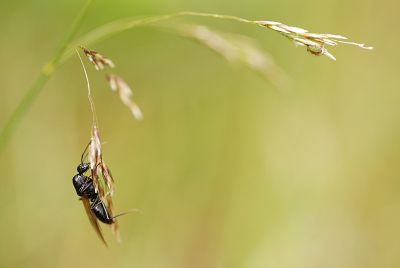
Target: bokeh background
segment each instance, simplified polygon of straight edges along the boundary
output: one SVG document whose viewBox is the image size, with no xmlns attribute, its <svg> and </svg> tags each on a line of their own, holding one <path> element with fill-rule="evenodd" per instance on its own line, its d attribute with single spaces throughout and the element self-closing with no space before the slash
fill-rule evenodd
<svg viewBox="0 0 400 268">
<path fill-rule="evenodd" d="M 167 267 L 400 267 L 400 66 L 399 45 L 400 2 L 396 0 L 374 1 L 352 0 L 309 1 L 279 0 L 266 1 L 122 0 L 109 1 L 97 0 L 89 11 L 77 37 L 105 23 L 124 17 L 162 15 L 186 10 L 234 15 L 253 20 L 272 20 L 318 32 L 345 35 L 351 40 L 375 47 L 371 52 L 347 45 L 330 48 L 337 61 L 324 57 L 314 57 L 273 31 L 233 21 L 186 17 L 173 21 L 203 24 L 219 31 L 240 34 L 256 39 L 291 79 L 284 89 L 267 81 L 240 64 L 232 64 L 203 45 L 153 28 L 136 28 L 114 36 L 91 47 L 112 59 L 117 66 L 114 71 L 130 83 L 145 120 L 137 121 L 105 82 L 103 73 L 96 72 L 86 60 L 103 141 L 103 154 L 116 180 L 115 211 L 120 212 L 133 208 L 141 208 L 143 215 L 130 214 L 118 219 L 123 242 L 119 245 L 108 227 L 103 225 L 103 232 L 110 248 L 105 248 L 93 231 L 71 183 L 82 152 L 90 137 L 91 117 L 83 71 L 76 56 L 60 67 L 48 82 L 0 156 L 1 183 L 0 192 L 0 267 Z M 0 0 L 0 128 L 2 128 L 64 36 L 66 30 L 83 5 L 82 1 Z"/>
</svg>

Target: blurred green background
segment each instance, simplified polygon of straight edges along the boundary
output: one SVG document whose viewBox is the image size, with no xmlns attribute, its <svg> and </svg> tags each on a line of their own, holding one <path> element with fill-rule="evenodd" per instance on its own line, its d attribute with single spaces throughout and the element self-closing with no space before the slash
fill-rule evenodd
<svg viewBox="0 0 400 268">
<path fill-rule="evenodd" d="M 113 202 L 117 213 L 133 208 L 141 208 L 143 215 L 131 214 L 118 219 L 123 243 L 118 244 L 108 227 L 103 225 L 103 233 L 109 245 L 107 250 L 92 229 L 71 183 L 82 152 L 90 138 L 91 116 L 83 71 L 76 56 L 58 69 L 48 82 L 0 156 L 1 183 L 0 192 L 0 267 L 328 267 L 400 267 L 400 57 L 397 47 L 399 43 L 400 2 L 349 0 L 313 1 L 275 0 L 270 1 L 118 0 L 113 1 L 97 0 L 89 11 L 77 37 L 105 23 L 124 17 L 162 15 L 186 10 L 234 15 L 253 20 L 272 20 L 307 29 L 312 32 L 339 34 L 376 49 L 369 51 L 346 45 L 328 48 L 338 61 L 323 57 L 314 57 L 273 31 L 232 21 L 188 17 L 173 20 L 204 24 L 214 29 L 245 35 L 256 39 L 290 77 L 289 90 L 283 91 L 240 64 L 230 64 L 220 56 L 195 42 L 151 28 L 135 28 L 90 47 L 111 58 L 118 67 L 114 71 L 130 83 L 145 120 L 138 122 L 109 88 L 102 73 L 98 72 L 86 61 L 98 114 L 104 157 L 113 173 L 117 187 Z M 2 128 L 64 36 L 66 30 L 83 5 L 84 1 L 0 0 L 0 130 Z"/>
</svg>

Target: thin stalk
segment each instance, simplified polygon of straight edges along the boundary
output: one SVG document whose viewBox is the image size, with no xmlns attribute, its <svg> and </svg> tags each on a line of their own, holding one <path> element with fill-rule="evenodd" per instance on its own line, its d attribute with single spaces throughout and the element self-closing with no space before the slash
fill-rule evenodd
<svg viewBox="0 0 400 268">
<path fill-rule="evenodd" d="M 67 33 L 58 48 L 54 54 L 50 59 L 44 66 L 41 71 L 41 72 L 23 99 L 9 119 L 4 128 L 0 133 L 0 154 L 3 151 L 5 146 L 16 129 L 40 92 L 48 79 L 58 66 L 61 58 L 67 49 L 70 42 L 82 23 L 89 8 L 94 0 L 88 0 L 74 20 L 68 30 Z"/>
<path fill-rule="evenodd" d="M 146 25 L 152 23 L 170 19 L 181 16 L 188 16 L 207 17 L 219 19 L 232 20 L 255 25 L 266 27 L 275 31 L 294 41 L 298 45 L 307 46 L 307 51 L 317 56 L 321 55 L 325 55 L 333 59 L 335 59 L 327 50 L 323 45 L 336 45 L 340 43 L 355 45 L 364 49 L 372 50 L 372 47 L 365 47 L 361 44 L 343 41 L 346 38 L 342 36 L 329 34 L 314 34 L 300 28 L 288 26 L 278 22 L 268 21 L 251 21 L 235 16 L 185 11 L 172 14 L 160 16 L 138 19 L 131 18 L 116 21 L 100 27 L 90 32 L 74 42 L 78 46 L 88 46 L 121 32 L 132 28 Z M 0 134 L 0 153 L 31 105 L 43 87 L 45 83 L 54 70 L 72 57 L 74 52 L 72 48 L 68 46 L 70 41 L 80 25 L 88 8 L 93 0 L 88 1 L 71 26 L 64 40 L 55 54 L 42 70 L 42 72 L 32 86 L 30 90 L 17 108 Z"/>
<path fill-rule="evenodd" d="M 93 127 L 97 126 L 97 116 L 94 103 L 91 94 L 91 90 L 89 80 L 85 66 L 81 57 L 77 49 L 75 48 L 74 48 L 78 56 L 84 71 L 85 76 L 87 84 L 88 96 L 88 98 L 90 103 L 93 119 Z"/>
<path fill-rule="evenodd" d="M 145 25 L 182 16 L 212 17 L 210 18 L 229 20 L 233 20 L 238 21 L 243 23 L 254 24 L 258 24 L 254 21 L 252 21 L 238 17 L 229 15 L 222 15 L 206 13 L 202 13 L 187 11 L 172 14 L 153 17 L 139 19 L 135 18 L 131 18 L 119 20 L 106 24 L 88 33 L 74 42 L 75 45 L 88 46 L 92 45 L 110 37 L 126 30 L 136 27 L 147 26 Z M 60 65 L 64 63 L 70 59 L 74 55 L 74 51 L 70 48 L 65 51 L 60 62 Z"/>
<path fill-rule="evenodd" d="M 70 59 L 74 53 L 74 49 L 69 45 L 75 33 L 76 33 L 80 26 L 88 9 L 94 0 L 88 0 L 71 25 L 66 35 L 55 53 L 48 62 L 43 67 L 41 72 L 36 80 L 17 108 L 11 116 L 9 120 L 0 134 L 0 154 L 12 135 L 34 101 L 55 69 Z M 140 26 L 144 26 L 148 24 L 181 16 L 189 16 L 208 17 L 220 19 L 234 20 L 245 23 L 255 24 L 255 22 L 251 21 L 235 16 L 193 12 L 187 11 L 166 15 L 140 19 L 132 21 L 132 18 L 120 20 L 107 24 L 96 29 L 77 40 L 73 43 L 84 46 L 91 45 L 123 31 Z"/>
</svg>

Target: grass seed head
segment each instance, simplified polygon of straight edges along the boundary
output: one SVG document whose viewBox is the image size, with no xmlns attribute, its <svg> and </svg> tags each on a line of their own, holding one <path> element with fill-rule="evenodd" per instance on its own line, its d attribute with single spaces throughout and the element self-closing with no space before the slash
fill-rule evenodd
<svg viewBox="0 0 400 268">
<path fill-rule="evenodd" d="M 109 194 L 113 195 L 113 185 L 114 181 L 111 172 L 106 164 L 104 160 L 102 160 L 100 166 L 104 179 L 106 182 L 108 189 L 110 189 L 111 193 Z"/>
<path fill-rule="evenodd" d="M 89 50 L 82 46 L 80 46 L 80 47 L 88 58 L 93 64 L 95 66 L 96 70 L 103 70 L 104 68 L 104 66 L 108 66 L 112 68 L 116 67 L 115 66 L 115 64 L 108 58 L 100 54 L 96 51 L 92 50 Z"/>
<path fill-rule="evenodd" d="M 108 81 L 110 86 L 113 91 L 117 91 L 118 88 L 117 85 L 115 78 L 113 75 L 107 74 L 106 77 L 107 81 Z"/>
<path fill-rule="evenodd" d="M 331 34 L 327 34 L 309 33 L 308 31 L 301 28 L 286 25 L 278 22 L 268 21 L 255 21 L 255 23 L 261 26 L 266 27 L 280 33 L 289 39 L 294 41 L 295 45 L 303 45 L 307 46 L 307 51 L 312 54 L 317 56 L 324 55 L 334 60 L 336 60 L 334 56 L 328 52 L 324 45 L 328 45 L 335 46 L 339 43 L 354 45 L 364 49 L 370 50 L 374 47 L 365 47 L 364 44 L 342 41 L 348 38 L 338 35 Z"/>
<path fill-rule="evenodd" d="M 133 94 L 131 89 L 128 85 L 121 77 L 111 74 L 107 74 L 106 78 L 112 90 L 117 92 L 117 93 L 124 105 L 128 107 L 129 108 L 136 119 L 140 120 L 144 117 L 138 105 L 132 100 L 132 96 Z"/>
</svg>

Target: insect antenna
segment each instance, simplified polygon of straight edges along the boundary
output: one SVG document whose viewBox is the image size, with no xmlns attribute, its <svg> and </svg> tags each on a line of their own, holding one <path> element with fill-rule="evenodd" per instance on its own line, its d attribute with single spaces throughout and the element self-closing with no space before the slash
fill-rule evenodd
<svg viewBox="0 0 400 268">
<path fill-rule="evenodd" d="M 88 152 L 85 156 L 85 154 L 88 148 L 91 143 L 91 140 L 90 140 L 83 153 L 82 154 L 81 159 L 81 163 L 83 163 L 83 159 L 87 158 L 85 157 L 89 154 Z"/>
<path fill-rule="evenodd" d="M 138 209 L 133 209 L 126 211 L 122 213 L 116 215 L 111 218 L 112 219 L 114 219 L 121 216 L 132 212 L 136 212 L 140 214 L 142 214 L 142 211 Z"/>
</svg>

